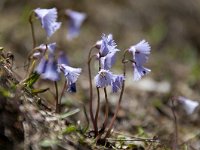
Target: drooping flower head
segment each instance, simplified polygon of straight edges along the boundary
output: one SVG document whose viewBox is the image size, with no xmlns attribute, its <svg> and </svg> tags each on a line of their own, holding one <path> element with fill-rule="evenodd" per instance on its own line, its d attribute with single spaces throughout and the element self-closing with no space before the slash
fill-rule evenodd
<svg viewBox="0 0 200 150">
<path fill-rule="evenodd" d="M 112 33 L 111 35 L 110 33 L 107 37 L 104 33 L 102 36 L 102 38 L 99 42 L 98 40 L 96 44 L 97 49 L 98 47 L 100 51 L 99 51 L 101 56 L 99 57 L 104 57 L 109 53 L 115 52 L 120 50 L 116 48 L 117 46 L 114 40 L 113 39 Z"/>
<path fill-rule="evenodd" d="M 37 51 L 34 52 L 32 56 L 33 56 L 33 58 L 37 59 L 41 59 L 41 57 L 42 57 L 46 54 L 48 54 L 50 58 L 51 55 L 53 58 L 54 54 L 54 53 L 56 49 L 56 43 L 52 43 L 45 45 L 46 44 L 42 44 L 34 49 Z"/>
<path fill-rule="evenodd" d="M 121 89 L 123 82 L 125 79 L 126 78 L 122 75 L 113 75 L 112 83 L 111 84 L 112 88 L 112 92 L 115 93 L 120 89 Z"/>
<path fill-rule="evenodd" d="M 126 78 L 122 75 L 116 75 L 109 71 L 110 70 L 101 69 L 95 77 L 94 79 L 95 81 L 96 87 L 100 88 L 104 88 L 108 86 L 111 86 L 112 88 L 112 92 L 115 93 L 120 89 L 121 89 L 123 82 L 125 79 Z"/>
<path fill-rule="evenodd" d="M 137 81 L 141 79 L 144 75 L 148 74 L 151 70 L 142 66 L 139 66 L 134 63 L 133 64 L 133 75 L 134 81 Z"/>
<path fill-rule="evenodd" d="M 35 69 L 35 71 L 39 74 L 41 74 L 45 72 L 48 60 L 47 62 L 47 59 L 44 57 L 41 58 L 39 63 Z"/>
<path fill-rule="evenodd" d="M 65 51 L 60 51 L 58 57 L 58 66 L 62 64 L 67 65 L 65 66 L 69 66 L 69 62 L 64 52 Z M 67 91 L 73 93 L 77 92 L 76 91 L 76 83 L 70 83 L 72 84 L 68 84 L 68 88 Z M 61 69 L 59 69 L 63 67 L 58 67 L 58 71 L 61 72 Z M 64 70 L 63 71 L 64 73 Z"/>
<path fill-rule="evenodd" d="M 105 56 L 100 58 L 101 64 L 101 68 L 102 68 L 106 70 L 110 70 L 112 66 L 115 62 L 115 55 L 116 51 L 114 52 L 109 53 Z"/>
<path fill-rule="evenodd" d="M 57 67 L 57 62 L 55 58 L 56 43 L 52 43 L 45 45 L 46 44 L 42 44 L 36 49 L 39 49 L 40 54 L 38 58 L 39 60 L 39 62 L 35 70 L 37 73 L 41 75 L 41 78 L 46 79 L 53 81 L 55 81 L 59 80 L 59 73 Z M 37 51 L 36 53 L 38 53 Z"/>
<path fill-rule="evenodd" d="M 59 29 L 61 25 L 61 22 L 56 22 L 57 18 L 57 10 L 56 8 L 46 9 L 44 9 L 38 8 L 34 10 L 35 13 L 38 19 L 39 19 L 42 26 L 42 28 L 44 28 L 46 32 L 48 37 L 51 37 L 55 31 Z"/>
<path fill-rule="evenodd" d="M 77 91 L 76 88 L 76 83 L 72 83 L 71 86 L 70 84 L 67 90 L 68 92 L 75 93 Z"/>
<path fill-rule="evenodd" d="M 48 60 L 48 62 L 47 62 L 45 71 L 41 74 L 43 76 L 40 76 L 44 79 L 47 79 L 53 81 L 58 81 L 60 79 L 59 72 L 57 70 L 57 61 L 52 57 L 51 56 Z"/>
<path fill-rule="evenodd" d="M 45 52 L 47 49 L 48 53 L 53 54 L 55 53 L 56 47 L 56 43 L 51 43 L 46 45 L 45 44 L 41 44 L 38 48 L 41 49 L 39 50 Z"/>
<path fill-rule="evenodd" d="M 96 87 L 103 88 L 108 87 L 106 86 L 111 85 L 113 76 L 111 72 L 108 70 L 101 69 L 95 77 L 94 79 L 95 81 Z"/>
<path fill-rule="evenodd" d="M 46 46 L 45 44 L 42 44 L 38 47 L 43 51 L 47 50 L 46 49 L 46 47 L 49 53 L 54 53 L 56 49 L 56 43 L 55 42 L 53 43 L 47 44 L 47 47 Z"/>
<path fill-rule="evenodd" d="M 66 15 L 69 16 L 70 20 L 69 21 L 69 26 L 67 35 L 67 39 L 70 40 L 74 39 L 75 38 L 79 35 L 80 31 L 80 28 L 83 22 L 86 18 L 86 14 L 84 13 L 79 12 L 68 9 L 66 11 Z"/>
<path fill-rule="evenodd" d="M 130 47 L 129 51 L 133 53 L 133 59 L 136 63 L 137 66 L 141 66 L 145 63 L 147 62 L 150 52 L 151 49 L 149 43 L 144 40 L 141 41 L 137 44 Z"/>
<path fill-rule="evenodd" d="M 144 40 L 143 40 L 138 43 L 139 44 L 134 45 L 129 48 L 129 52 L 131 52 L 133 56 L 133 62 L 134 60 L 133 66 L 134 72 L 133 70 L 134 75 L 134 79 L 135 81 L 139 80 L 145 75 L 151 71 L 150 69 L 143 67 L 143 65 L 147 62 L 150 52 L 151 48 L 150 50 L 150 45 Z"/>
<path fill-rule="evenodd" d="M 76 82 L 82 70 L 81 68 L 75 68 L 68 66 L 64 64 L 59 64 L 58 66 L 60 69 L 64 74 L 67 80 L 68 84 L 69 85 L 70 85 Z"/>
<path fill-rule="evenodd" d="M 195 111 L 195 110 L 198 106 L 200 104 L 196 101 L 194 101 L 181 96 L 180 95 L 177 99 L 183 106 L 183 107 L 189 116 L 190 115 Z"/>
</svg>

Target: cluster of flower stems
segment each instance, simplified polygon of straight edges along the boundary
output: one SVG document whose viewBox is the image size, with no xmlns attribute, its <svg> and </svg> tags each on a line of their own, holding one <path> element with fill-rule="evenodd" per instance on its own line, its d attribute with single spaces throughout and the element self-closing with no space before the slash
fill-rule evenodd
<svg viewBox="0 0 200 150">
<path fill-rule="evenodd" d="M 100 88 L 96 86 L 97 96 L 97 103 L 95 115 L 93 112 L 93 107 L 94 109 L 93 102 L 94 99 L 93 94 L 92 74 L 91 71 L 91 62 L 97 55 L 91 53 L 95 50 L 96 46 L 95 44 L 90 50 L 88 55 L 88 59 L 87 66 L 88 64 L 89 82 L 89 89 L 90 93 L 89 98 L 89 109 L 91 121 L 94 129 L 94 136 L 97 140 L 102 138 L 102 135 L 104 135 L 103 139 L 107 139 L 110 135 L 115 121 L 121 104 L 125 86 L 125 80 L 123 80 L 118 102 L 116 105 L 115 111 L 109 125 L 109 120 L 108 116 L 109 112 L 109 104 L 107 91 L 106 86 L 103 90 L 105 97 L 105 103 L 106 101 L 105 110 L 104 120 L 100 129 L 98 126 L 98 122 L 100 107 Z M 60 112 L 60 103 L 67 85 L 67 82 L 65 81 L 60 97 L 59 99 L 59 95 L 57 81 L 54 82 L 56 92 L 55 96 L 56 102 L 56 108 L 55 112 L 58 113 Z M 33 43 L 33 50 L 31 51 L 29 56 L 30 56 L 34 53 L 36 45 L 36 41 L 35 37 L 33 21 L 33 12 L 30 16 L 29 21 L 31 28 Z M 129 62 L 133 63 L 135 61 L 131 60 L 127 60 L 126 57 L 128 50 L 125 50 L 123 56 L 122 60 L 123 68 L 123 75 L 125 78 L 126 74 L 126 64 Z M 32 60 L 31 66 L 29 67 L 27 77 L 21 82 L 25 82 L 30 76 L 35 66 L 35 60 Z M 101 55 L 99 52 L 99 72 L 101 69 L 101 63 L 100 61 Z"/>
<path fill-rule="evenodd" d="M 105 106 L 105 110 L 104 121 L 101 128 L 99 130 L 98 124 L 98 120 L 100 108 L 100 88 L 98 87 L 96 87 L 97 95 L 97 103 L 95 115 L 93 112 L 93 107 L 94 109 L 93 102 L 93 98 L 94 100 L 93 93 L 92 75 L 91 70 L 91 63 L 92 59 L 96 59 L 97 54 L 92 55 L 92 51 L 95 50 L 96 46 L 95 44 L 90 50 L 89 52 L 88 59 L 88 67 L 89 79 L 90 97 L 89 106 L 90 116 L 94 130 L 94 136 L 98 139 L 96 140 L 100 139 L 103 134 L 105 133 L 105 134 L 104 139 L 108 138 L 110 135 L 115 121 L 119 110 L 120 108 L 120 104 L 121 104 L 125 86 L 125 80 L 123 80 L 119 98 L 118 102 L 116 106 L 114 114 L 109 125 L 108 124 L 109 104 L 108 98 L 107 91 L 106 87 L 103 88 L 103 93 L 104 91 L 106 105 Z M 126 74 L 126 63 L 127 63 L 131 60 L 126 60 L 126 55 L 128 51 L 129 50 L 125 50 L 122 61 L 121 61 L 123 65 L 123 75 L 125 78 Z M 99 72 L 101 69 L 101 63 L 100 61 L 101 55 L 99 52 Z M 107 127 L 108 125 L 108 127 L 107 132 L 106 129 Z"/>
</svg>

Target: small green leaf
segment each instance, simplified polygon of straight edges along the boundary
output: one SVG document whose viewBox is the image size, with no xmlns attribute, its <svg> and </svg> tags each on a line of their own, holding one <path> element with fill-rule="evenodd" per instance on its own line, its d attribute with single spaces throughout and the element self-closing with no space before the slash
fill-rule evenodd
<svg viewBox="0 0 200 150">
<path fill-rule="evenodd" d="M 63 119 L 75 114 L 79 112 L 80 110 L 78 107 L 77 109 L 67 112 L 61 115 L 60 116 L 61 119 Z"/>
<path fill-rule="evenodd" d="M 10 98 L 12 94 L 7 90 L 3 88 L 0 88 L 0 95 L 3 95 L 1 96 L 8 98 L 9 96 Z"/>
<path fill-rule="evenodd" d="M 56 140 L 48 139 L 44 139 L 44 140 L 40 142 L 40 146 L 43 147 L 47 148 L 50 147 L 51 147 L 58 144 L 58 141 Z"/>
<path fill-rule="evenodd" d="M 73 132 L 77 131 L 77 127 L 74 125 L 70 125 L 68 126 L 64 129 L 63 134 L 69 134 Z"/>
<path fill-rule="evenodd" d="M 40 75 L 38 73 L 34 72 L 35 73 L 32 73 L 30 77 L 26 80 L 26 83 L 28 87 L 32 88 L 34 83 L 39 79 Z"/>
<path fill-rule="evenodd" d="M 43 93 L 47 91 L 48 90 L 50 89 L 48 88 L 44 88 L 46 89 L 33 89 L 30 91 L 34 94 Z"/>
<path fill-rule="evenodd" d="M 138 127 L 137 129 L 139 137 L 140 136 L 146 136 L 146 134 L 142 127 Z"/>
</svg>

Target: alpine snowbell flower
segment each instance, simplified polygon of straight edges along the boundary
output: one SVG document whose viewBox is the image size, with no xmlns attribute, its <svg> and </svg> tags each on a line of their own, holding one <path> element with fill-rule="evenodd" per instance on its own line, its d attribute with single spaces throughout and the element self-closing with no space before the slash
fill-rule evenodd
<svg viewBox="0 0 200 150">
<path fill-rule="evenodd" d="M 60 77 L 59 74 L 59 72 L 57 70 L 57 61 L 52 57 L 51 59 L 51 56 L 48 60 L 47 65 L 46 63 L 46 68 L 44 74 L 43 72 L 41 77 L 44 79 L 47 79 L 53 81 L 58 81 Z"/>
<path fill-rule="evenodd" d="M 47 48 L 48 52 L 53 53 L 55 52 L 56 48 L 56 43 L 51 43 L 47 45 Z M 46 49 L 46 45 L 44 44 L 42 44 L 38 47 L 43 51 L 47 50 Z"/>
<path fill-rule="evenodd" d="M 34 10 L 35 13 L 38 19 L 39 19 L 42 26 L 42 28 L 44 28 L 46 32 L 48 37 L 51 37 L 55 31 L 59 29 L 61 25 L 61 22 L 56 22 L 57 18 L 57 10 L 56 8 L 46 9 L 44 9 L 38 8 Z"/>
<path fill-rule="evenodd" d="M 120 89 L 121 89 L 123 82 L 125 79 L 126 78 L 122 75 L 113 75 L 112 83 L 111 84 L 112 88 L 112 92 L 115 93 Z"/>
<path fill-rule="evenodd" d="M 133 71 L 134 77 L 133 77 L 135 82 L 136 81 L 137 81 L 141 79 L 144 75 L 148 74 L 151 70 L 142 66 L 137 66 L 134 62 L 133 64 Z"/>
<path fill-rule="evenodd" d="M 81 68 L 75 68 L 68 66 L 65 64 L 59 64 L 58 66 L 59 68 L 64 74 L 67 80 L 69 86 L 70 85 L 71 85 L 76 82 L 82 70 Z"/>
<path fill-rule="evenodd" d="M 183 105 L 183 107 L 189 116 L 190 115 L 195 111 L 195 110 L 198 106 L 200 104 L 196 101 L 194 101 L 181 96 L 179 96 L 177 100 Z"/>
<path fill-rule="evenodd" d="M 101 62 L 101 68 L 105 69 L 106 70 L 110 70 L 112 66 L 115 62 L 115 53 L 117 52 L 112 52 L 110 53 L 105 56 L 100 58 Z"/>
<path fill-rule="evenodd" d="M 132 52 L 133 56 L 133 61 L 134 61 L 133 65 L 134 69 L 134 80 L 140 80 L 143 76 L 151 71 L 150 69 L 143 67 L 143 64 L 147 62 L 150 52 L 151 48 L 150 50 L 150 45 L 144 40 L 141 41 L 137 44 L 130 47 L 129 52 Z"/>
<path fill-rule="evenodd" d="M 56 43 L 51 43 L 46 46 L 45 44 L 43 44 L 39 45 L 41 46 L 36 47 L 37 51 L 34 52 L 33 57 L 36 58 L 41 58 L 42 54 L 44 54 L 44 53 L 46 50 L 47 48 L 48 53 L 52 55 L 54 55 L 54 53 L 56 49 Z"/>
<path fill-rule="evenodd" d="M 113 76 L 111 72 L 108 70 L 101 69 L 95 77 L 94 79 L 95 81 L 96 87 L 103 88 L 108 87 L 106 86 L 111 85 Z"/>
<path fill-rule="evenodd" d="M 104 33 L 102 36 L 102 39 L 99 41 L 97 41 L 96 46 L 97 48 L 100 47 L 100 55 L 101 57 L 105 57 L 108 53 L 110 53 L 114 52 L 119 51 L 116 47 L 117 47 L 116 43 L 114 42 L 112 34 L 109 34 L 107 37 Z"/>
<path fill-rule="evenodd" d="M 136 63 L 137 66 L 141 66 L 145 63 L 147 62 L 150 52 L 151 48 L 150 50 L 150 45 L 144 40 L 141 41 L 137 44 L 133 46 L 130 47 L 129 51 L 133 53 L 133 59 Z"/>
<path fill-rule="evenodd" d="M 69 22 L 69 26 L 67 35 L 67 39 L 70 40 L 74 39 L 75 38 L 79 35 L 80 31 L 80 28 L 83 22 L 86 18 L 86 14 L 84 13 L 82 13 L 68 9 L 66 11 L 66 15 L 69 16 L 70 20 Z"/>
<path fill-rule="evenodd" d="M 70 84 L 67 90 L 68 92 L 75 93 L 76 91 L 76 83 L 72 83 L 71 86 Z"/>
<path fill-rule="evenodd" d="M 47 59 L 44 57 L 42 57 L 38 65 L 35 70 L 38 74 L 41 74 L 45 72 L 48 60 L 47 62 Z"/>
<path fill-rule="evenodd" d="M 41 78 L 46 79 L 53 81 L 55 81 L 59 80 L 60 76 L 59 78 L 59 73 L 57 67 L 57 62 L 54 55 L 55 55 L 56 45 L 56 43 L 50 43 L 52 44 L 44 45 L 46 44 L 42 44 L 38 47 L 39 49 L 40 55 L 41 56 L 37 58 L 40 58 L 39 63 L 35 70 L 37 73 L 41 75 Z M 44 53 L 43 54 L 43 55 L 40 54 Z M 45 53 L 46 52 L 48 53 Z"/>
</svg>

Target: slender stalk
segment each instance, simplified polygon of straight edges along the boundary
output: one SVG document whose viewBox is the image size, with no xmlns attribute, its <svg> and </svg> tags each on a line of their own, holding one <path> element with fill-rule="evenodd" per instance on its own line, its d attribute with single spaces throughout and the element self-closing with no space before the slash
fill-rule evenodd
<svg viewBox="0 0 200 150">
<path fill-rule="evenodd" d="M 114 122 L 116 119 L 120 106 L 122 100 L 123 92 L 124 94 L 125 81 L 123 81 L 122 86 L 122 87 L 119 99 L 115 112 L 110 124 L 105 136 L 105 138 L 109 137 L 111 131 L 114 124 Z"/>
<path fill-rule="evenodd" d="M 67 86 L 67 81 L 64 82 L 66 83 L 64 83 L 62 91 L 60 96 L 59 101 L 58 103 L 61 104 L 61 101 L 64 94 L 65 90 Z"/>
<path fill-rule="evenodd" d="M 87 123 L 85 129 L 84 127 L 83 133 L 84 133 L 88 130 L 89 126 L 89 119 L 86 109 L 85 105 L 83 105 L 84 115 L 85 113 L 86 121 Z"/>
<path fill-rule="evenodd" d="M 125 79 L 122 84 L 122 87 L 120 95 L 117 106 L 116 107 L 114 115 L 109 126 L 105 136 L 104 138 L 108 138 L 110 135 L 110 133 L 112 129 L 118 113 L 122 99 L 124 91 L 125 85 Z M 122 61 L 123 65 L 123 74 L 125 78 L 126 74 L 126 65 L 127 61 L 125 61 L 126 53 L 127 55 L 128 50 L 125 50 Z"/>
<path fill-rule="evenodd" d="M 56 108 L 55 112 L 58 113 L 60 112 L 60 106 L 58 96 L 58 86 L 56 81 L 54 82 L 56 93 L 56 97 L 55 95 L 56 101 Z"/>
<path fill-rule="evenodd" d="M 94 118 L 95 125 L 97 128 L 98 131 L 98 122 L 97 124 L 98 120 L 99 113 L 100 105 L 100 96 L 99 89 L 100 88 L 96 87 L 97 93 L 97 106 L 96 110 L 95 119 Z"/>
<path fill-rule="evenodd" d="M 97 105 L 95 117 L 95 126 L 97 127 L 97 131 L 98 131 L 98 118 L 99 114 L 100 102 L 100 98 L 99 89 L 97 86 L 96 90 L 97 88 Z M 99 52 L 99 72 L 101 69 L 101 55 Z M 95 136 L 97 136 L 96 134 Z M 98 134 L 99 133 L 97 133 L 97 134 Z"/>
<path fill-rule="evenodd" d="M 35 67 L 36 63 L 36 61 L 34 59 L 28 71 L 28 73 L 27 77 L 29 77 L 33 71 Z"/>
<path fill-rule="evenodd" d="M 123 64 L 128 62 L 129 61 L 131 60 L 126 60 L 126 54 L 130 51 L 128 49 L 124 51 L 122 62 Z"/>
<path fill-rule="evenodd" d="M 105 119 L 103 125 L 103 127 L 104 131 L 106 127 L 108 122 L 108 118 L 109 108 L 109 104 L 108 100 L 107 91 L 105 87 L 104 89 L 105 99 L 106 103 L 105 108 Z"/>
<path fill-rule="evenodd" d="M 31 26 L 31 30 L 33 43 L 33 49 L 36 45 L 36 40 L 35 35 L 33 22 L 33 18 L 34 12 L 32 11 L 29 17 L 29 22 Z"/>
<path fill-rule="evenodd" d="M 104 88 L 105 99 L 106 103 L 105 108 L 105 117 L 102 127 L 99 131 L 98 135 L 96 139 L 97 142 L 101 137 L 105 130 L 108 123 L 108 119 L 109 105 L 108 99 L 107 92 L 106 88 Z"/>
<path fill-rule="evenodd" d="M 29 68 L 27 73 L 25 77 L 20 83 L 21 84 L 23 84 L 25 82 L 27 82 L 25 81 L 29 78 L 33 71 L 35 67 L 36 63 L 36 61 L 34 59 L 30 67 Z"/>
<path fill-rule="evenodd" d="M 94 56 L 95 55 L 91 56 L 91 54 L 92 52 L 95 47 L 94 45 L 90 50 L 89 52 L 88 59 L 88 69 L 89 83 L 90 93 L 89 108 L 90 112 L 90 116 L 93 126 L 95 133 L 96 136 L 98 133 L 98 129 L 95 123 L 95 121 L 93 111 L 93 88 L 92 84 L 91 69 L 90 64 L 92 59 Z"/>
<path fill-rule="evenodd" d="M 175 111 L 174 107 L 175 109 L 174 101 L 172 98 L 171 101 L 172 105 L 171 108 L 174 120 L 175 131 L 174 135 L 175 133 L 174 137 L 173 146 L 173 150 L 177 150 L 178 140 L 178 128 L 176 115 Z"/>
</svg>

